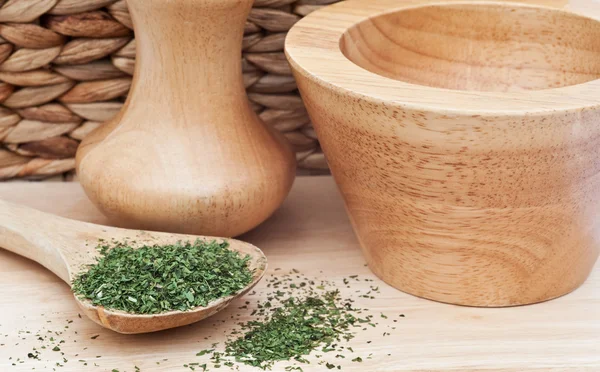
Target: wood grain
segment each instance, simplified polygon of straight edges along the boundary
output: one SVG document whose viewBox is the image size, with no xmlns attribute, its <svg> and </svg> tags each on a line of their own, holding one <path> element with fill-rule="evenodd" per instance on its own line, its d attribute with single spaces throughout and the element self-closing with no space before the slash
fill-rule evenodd
<svg viewBox="0 0 600 372">
<path fill-rule="evenodd" d="M 452 306 L 416 298 L 389 287 L 369 272 L 334 183 L 330 177 L 300 177 L 282 208 L 262 226 L 243 238 L 262 248 L 269 258 L 268 277 L 278 277 L 295 267 L 310 278 L 331 280 L 336 283 L 344 295 L 353 296 L 356 290 L 366 291 L 370 285 L 381 287 L 375 299 L 356 298 L 356 306 L 387 314 L 389 322 L 399 319 L 390 335 L 383 337 L 380 327 L 359 333 L 348 345 L 365 361 L 353 364 L 348 358 L 339 361 L 343 371 L 434 372 L 593 372 L 600 370 L 600 265 L 596 267 L 590 279 L 578 290 L 554 301 L 524 307 L 489 309 Z M 267 281 L 258 283 L 256 295 L 247 295 L 210 319 L 188 327 L 148 335 L 126 336 L 104 330 L 88 320 L 77 318 L 78 309 L 66 284 L 39 265 L 0 249 L 0 344 L 0 369 L 8 371 L 43 370 L 52 370 L 62 359 L 59 354 L 52 363 L 31 362 L 15 367 L 10 365 L 9 357 L 24 357 L 40 343 L 34 338 L 22 340 L 18 330 L 63 329 L 68 320 L 74 320 L 61 348 L 70 360 L 64 367 L 55 369 L 66 372 L 109 371 L 114 368 L 122 372 L 132 372 L 135 364 L 144 372 L 185 371 L 184 363 L 206 361 L 194 354 L 224 339 L 224 333 L 237 327 L 229 318 L 241 313 L 242 321 L 249 320 L 250 310 L 237 309 L 247 301 L 265 300 Z M 78 184 L 28 184 L 0 184 L 0 198 L 72 218 L 106 225 L 107 219 L 89 202 Z M 341 280 L 355 274 L 375 282 L 358 281 L 348 290 Z M 76 359 L 90 360 L 89 366 L 84 369 Z M 327 370 L 323 365 L 304 371 Z M 256 369 L 240 367 L 241 371 L 252 372 Z M 284 365 L 277 365 L 274 371 L 282 371 Z M 373 359 L 365 359 L 371 352 Z"/>
<path fill-rule="evenodd" d="M 154 230 L 229 237 L 241 234 L 255 227 L 267 218 L 281 205 L 294 179 L 295 161 L 290 148 L 276 130 L 264 124 L 250 108 L 243 83 L 240 53 L 245 22 L 253 0 L 191 1 L 134 0 L 128 2 L 137 34 L 136 47 L 138 62 L 130 94 L 124 108 L 118 116 L 85 138 L 77 155 L 79 179 L 90 198 L 115 222 L 123 226 Z"/>
<path fill-rule="evenodd" d="M 380 75 L 414 84 L 450 89 L 470 91 L 516 91 L 549 89 L 579 84 L 600 78 L 600 47 L 596 42 L 600 37 L 600 22 L 568 12 L 561 12 L 548 8 L 513 6 L 497 4 L 449 4 L 441 6 L 435 5 L 418 7 L 381 15 L 355 25 L 342 35 L 341 51 L 350 60 L 367 70 Z"/>
<path fill-rule="evenodd" d="M 584 16 L 564 9 L 576 2 L 531 0 L 527 4 L 508 2 L 405 0 L 346 1 L 310 14 L 292 29 L 286 41 L 287 53 L 305 103 L 372 270 L 385 281 L 412 294 L 449 303 L 478 306 L 508 306 L 539 302 L 563 295 L 583 284 L 600 252 L 600 126 L 600 46 L 600 7 L 588 7 Z"/>
</svg>

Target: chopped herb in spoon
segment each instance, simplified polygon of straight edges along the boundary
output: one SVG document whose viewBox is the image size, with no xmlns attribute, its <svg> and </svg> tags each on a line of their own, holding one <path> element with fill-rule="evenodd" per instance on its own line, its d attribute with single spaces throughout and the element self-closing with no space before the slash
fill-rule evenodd
<svg viewBox="0 0 600 372">
<path fill-rule="evenodd" d="M 95 264 L 91 265 L 88 270 L 75 278 L 72 287 L 74 292 L 78 297 L 87 299 L 97 306 L 139 314 L 154 314 L 176 310 L 185 311 L 198 307 L 204 307 L 214 300 L 231 295 L 241 290 L 251 283 L 253 274 L 248 267 L 250 256 L 243 257 L 237 252 L 228 249 L 229 242 L 207 242 L 198 240 L 194 242 L 180 242 L 170 245 L 147 245 L 135 248 L 126 242 L 100 246 L 100 256 Z"/>
</svg>

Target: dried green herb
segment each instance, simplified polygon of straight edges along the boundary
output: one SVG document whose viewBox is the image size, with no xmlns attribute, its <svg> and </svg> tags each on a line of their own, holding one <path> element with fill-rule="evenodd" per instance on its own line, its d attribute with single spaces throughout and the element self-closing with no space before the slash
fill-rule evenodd
<svg viewBox="0 0 600 372">
<path fill-rule="evenodd" d="M 353 308 L 353 298 L 343 298 L 334 283 L 323 280 L 312 279 L 303 275 L 297 270 L 293 269 L 287 274 L 271 274 L 265 279 L 267 292 L 263 293 L 264 297 L 257 301 L 255 306 L 248 306 L 252 303 L 248 301 L 238 309 L 249 309 L 250 315 L 254 320 L 240 324 L 240 328 L 232 330 L 229 334 L 223 351 L 216 351 L 218 344 L 213 343 L 211 348 L 198 352 L 197 356 L 209 355 L 213 368 L 228 366 L 239 368 L 233 361 L 265 369 L 276 369 L 276 361 L 296 362 L 292 366 L 285 366 L 285 371 L 303 371 L 296 363 L 310 364 L 309 358 L 324 369 L 343 369 L 342 364 L 336 364 L 344 359 L 354 362 L 362 362 L 364 358 L 343 354 L 347 352 L 354 353 L 354 349 L 346 344 L 361 330 L 367 330 L 367 324 L 375 328 L 379 324 L 368 309 Z M 349 278 L 358 281 L 373 282 L 370 278 L 360 279 L 356 274 Z M 358 290 L 353 297 L 361 297 L 362 291 Z M 383 320 L 388 319 L 387 315 L 378 313 Z M 378 287 L 371 286 L 370 291 L 379 291 Z M 254 291 L 249 294 L 250 298 L 258 293 Z M 371 353 L 366 359 L 372 359 Z M 275 272 L 282 270 L 276 267 Z M 191 370 L 193 364 L 188 364 Z"/>
<path fill-rule="evenodd" d="M 175 310 L 184 311 L 200 306 L 205 307 L 211 301 L 234 294 L 248 285 L 252 280 L 253 273 L 248 268 L 249 256 L 241 257 L 239 253 L 228 249 L 229 242 L 206 242 L 199 240 L 195 242 L 180 242 L 170 245 L 145 245 L 136 249 L 126 242 L 115 242 L 99 246 L 100 256 L 95 264 L 90 266 L 88 270 L 76 277 L 72 285 L 75 295 L 90 300 L 93 304 L 137 314 L 153 314 Z"/>
<path fill-rule="evenodd" d="M 354 310 L 349 302 L 345 302 L 340 299 L 338 291 L 330 291 L 321 296 L 312 296 L 302 300 L 291 297 L 283 302 L 283 306 L 276 309 L 268 321 L 251 321 L 246 324 L 247 331 L 244 336 L 227 343 L 224 356 L 234 357 L 236 361 L 264 369 L 270 368 L 275 361 L 294 359 L 301 362 L 305 362 L 304 356 L 309 354 L 318 347 L 322 347 L 322 351 L 331 351 L 336 350 L 334 344 L 342 339 L 350 340 L 353 336 L 349 328 L 357 322 L 356 317 L 352 314 Z"/>
</svg>

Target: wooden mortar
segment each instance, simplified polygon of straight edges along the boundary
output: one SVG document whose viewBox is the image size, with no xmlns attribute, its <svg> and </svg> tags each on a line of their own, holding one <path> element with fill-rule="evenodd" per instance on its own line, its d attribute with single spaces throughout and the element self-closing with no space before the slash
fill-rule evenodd
<svg viewBox="0 0 600 372">
<path fill-rule="evenodd" d="M 80 181 L 91 200 L 117 224 L 131 228 L 228 237 L 240 235 L 261 223 L 280 206 L 291 187 L 295 174 L 295 160 L 289 147 L 277 132 L 260 121 L 250 107 L 244 89 L 240 55 L 244 25 L 253 0 L 129 0 L 128 4 L 135 26 L 137 46 L 137 64 L 131 92 L 123 109 L 116 118 L 85 138 L 77 154 L 77 167 Z"/>
<path fill-rule="evenodd" d="M 506 306 L 536 303 L 571 292 L 586 280 L 599 254 L 600 222 L 600 69 L 600 9 L 586 13 L 591 19 L 563 9 L 569 1 L 530 0 L 526 3 L 422 0 L 359 0 L 339 3 L 309 15 L 292 29 L 286 43 L 287 54 L 305 102 L 371 269 L 387 283 L 411 294 L 443 302 L 477 306 Z"/>
</svg>

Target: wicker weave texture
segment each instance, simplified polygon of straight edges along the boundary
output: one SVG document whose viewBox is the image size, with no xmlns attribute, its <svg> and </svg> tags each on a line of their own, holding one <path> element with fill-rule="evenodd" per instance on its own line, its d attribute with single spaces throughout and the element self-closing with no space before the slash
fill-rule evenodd
<svg viewBox="0 0 600 372">
<path fill-rule="evenodd" d="M 88 133 L 116 114 L 121 108 L 129 90 L 135 65 L 135 41 L 132 24 L 125 0 L 0 0 L 0 180 L 20 178 L 39 179 L 73 179 L 74 156 L 79 143 Z M 253 108 L 265 122 L 283 133 L 296 151 L 299 168 L 309 173 L 322 173 L 327 171 L 327 165 L 283 52 L 284 39 L 291 26 L 308 13 L 339 0 L 256 0 L 246 25 L 243 46 L 243 68 L 245 85 Z"/>
</svg>

